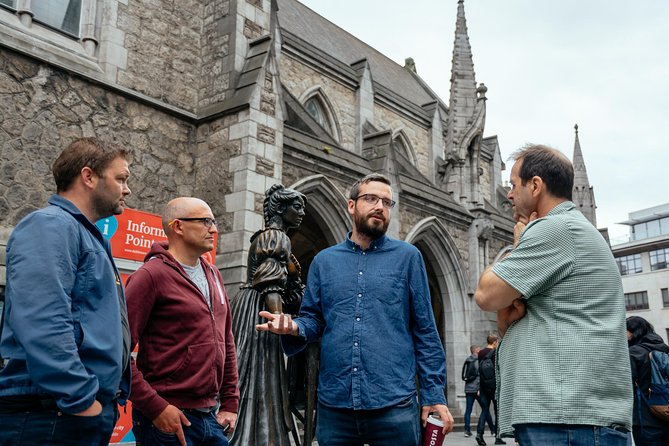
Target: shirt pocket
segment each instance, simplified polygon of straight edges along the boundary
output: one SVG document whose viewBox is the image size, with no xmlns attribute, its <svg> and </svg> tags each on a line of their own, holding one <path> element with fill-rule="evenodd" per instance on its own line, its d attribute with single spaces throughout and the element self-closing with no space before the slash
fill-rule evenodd
<svg viewBox="0 0 669 446">
<path fill-rule="evenodd" d="M 386 305 L 395 306 L 399 305 L 406 300 L 407 290 L 407 280 L 402 274 L 384 271 L 367 278 L 368 282 L 366 285 L 367 293 L 376 300 Z"/>
</svg>

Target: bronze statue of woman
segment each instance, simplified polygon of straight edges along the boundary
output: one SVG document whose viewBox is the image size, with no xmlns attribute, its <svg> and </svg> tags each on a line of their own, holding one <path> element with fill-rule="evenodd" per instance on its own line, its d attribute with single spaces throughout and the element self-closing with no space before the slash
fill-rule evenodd
<svg viewBox="0 0 669 446">
<path fill-rule="evenodd" d="M 299 308 L 304 288 L 301 281 L 299 264 L 291 251 L 291 243 L 286 231 L 299 226 L 305 213 L 306 197 L 297 191 L 276 184 L 266 191 L 263 209 L 265 222 L 265 228 L 255 233 L 251 238 L 251 245 L 249 250 L 247 280 L 231 304 L 239 374 L 240 402 L 236 428 L 230 442 L 231 446 L 288 446 L 290 432 L 296 428 L 288 404 L 288 382 L 283 353 L 279 343 L 279 337 L 270 333 L 256 331 L 256 325 L 265 322 L 258 315 L 261 310 L 277 313 L 285 312 L 284 305 Z"/>
</svg>

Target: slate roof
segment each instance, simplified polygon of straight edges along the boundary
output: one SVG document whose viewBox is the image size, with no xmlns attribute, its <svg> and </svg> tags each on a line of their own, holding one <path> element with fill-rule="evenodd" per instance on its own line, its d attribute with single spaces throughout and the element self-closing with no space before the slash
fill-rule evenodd
<svg viewBox="0 0 669 446">
<path fill-rule="evenodd" d="M 375 49 L 326 19 L 296 0 L 278 0 L 278 14 L 280 28 L 296 36 L 316 48 L 349 66 L 354 63 L 366 58 L 369 64 L 373 81 L 377 83 L 411 103 L 418 106 L 433 102 L 438 98 L 422 86 L 412 73 Z"/>
</svg>

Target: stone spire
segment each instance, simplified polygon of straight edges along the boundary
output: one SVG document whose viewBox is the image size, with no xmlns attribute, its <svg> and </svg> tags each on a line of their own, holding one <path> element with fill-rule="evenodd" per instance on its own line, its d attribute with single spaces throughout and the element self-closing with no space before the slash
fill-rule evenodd
<svg viewBox="0 0 669 446">
<path fill-rule="evenodd" d="M 449 102 L 449 131 L 447 145 L 447 150 L 456 150 L 461 147 L 464 135 L 470 127 L 477 103 L 477 90 L 471 46 L 469 40 L 464 8 L 464 0 L 459 0 L 452 60 L 450 97 Z"/>
<path fill-rule="evenodd" d="M 463 205 L 476 208 L 483 207 L 483 199 L 481 193 L 481 174 L 480 145 L 485 123 L 486 106 L 486 87 L 482 84 L 477 88 L 471 47 L 469 40 L 464 9 L 464 0 L 459 0 L 452 60 L 450 92 L 445 157 L 438 165 L 438 171 L 447 192 L 457 201 Z"/>
<path fill-rule="evenodd" d="M 577 207 L 592 224 L 596 227 L 596 207 L 594 193 L 593 189 L 590 185 L 578 135 L 578 124 L 575 125 L 575 141 L 572 161 L 574 170 L 573 201 Z"/>
</svg>

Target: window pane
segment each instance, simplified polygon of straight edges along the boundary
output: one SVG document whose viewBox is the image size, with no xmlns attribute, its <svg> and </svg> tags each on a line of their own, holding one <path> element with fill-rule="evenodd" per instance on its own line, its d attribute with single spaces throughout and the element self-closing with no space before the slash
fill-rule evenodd
<svg viewBox="0 0 669 446">
<path fill-rule="evenodd" d="M 49 0 L 47 1 L 35 1 L 31 2 L 31 9 L 34 14 L 34 19 L 47 25 L 78 37 L 80 33 L 79 28 L 81 12 L 81 0 Z"/>
<path fill-rule="evenodd" d="M 15 9 L 16 7 L 16 0 L 0 0 L 0 5 L 6 6 Z"/>
<path fill-rule="evenodd" d="M 659 220 L 654 220 L 646 223 L 647 227 L 648 235 L 649 239 L 651 237 L 655 237 L 660 235 L 660 224 Z"/>
<path fill-rule="evenodd" d="M 667 261 L 669 258 L 669 248 L 665 248 L 658 250 L 650 251 L 650 259 L 651 269 L 653 271 L 667 268 Z"/>
<path fill-rule="evenodd" d="M 629 311 L 645 309 L 649 308 L 647 292 L 643 291 L 644 292 L 625 293 L 624 297 L 625 297 L 626 310 Z"/>
<path fill-rule="evenodd" d="M 646 224 L 647 223 L 639 223 L 641 224 L 636 224 L 633 226 L 634 240 L 640 240 L 648 237 L 647 233 Z"/>
<path fill-rule="evenodd" d="M 664 308 L 669 307 L 669 289 L 665 288 L 662 288 L 661 291 L 663 306 Z"/>
<path fill-rule="evenodd" d="M 626 275 L 631 274 L 638 273 L 642 272 L 642 270 L 640 254 L 634 254 L 632 255 L 624 256 L 616 258 L 616 261 L 618 264 L 621 275 Z"/>
<path fill-rule="evenodd" d="M 329 122 L 326 118 L 323 106 L 320 102 L 317 97 L 312 97 L 306 101 L 305 106 L 306 110 L 328 133 L 332 134 Z"/>
<path fill-rule="evenodd" d="M 660 220 L 660 234 L 665 235 L 669 234 L 669 217 L 665 217 L 661 219 Z"/>
</svg>

